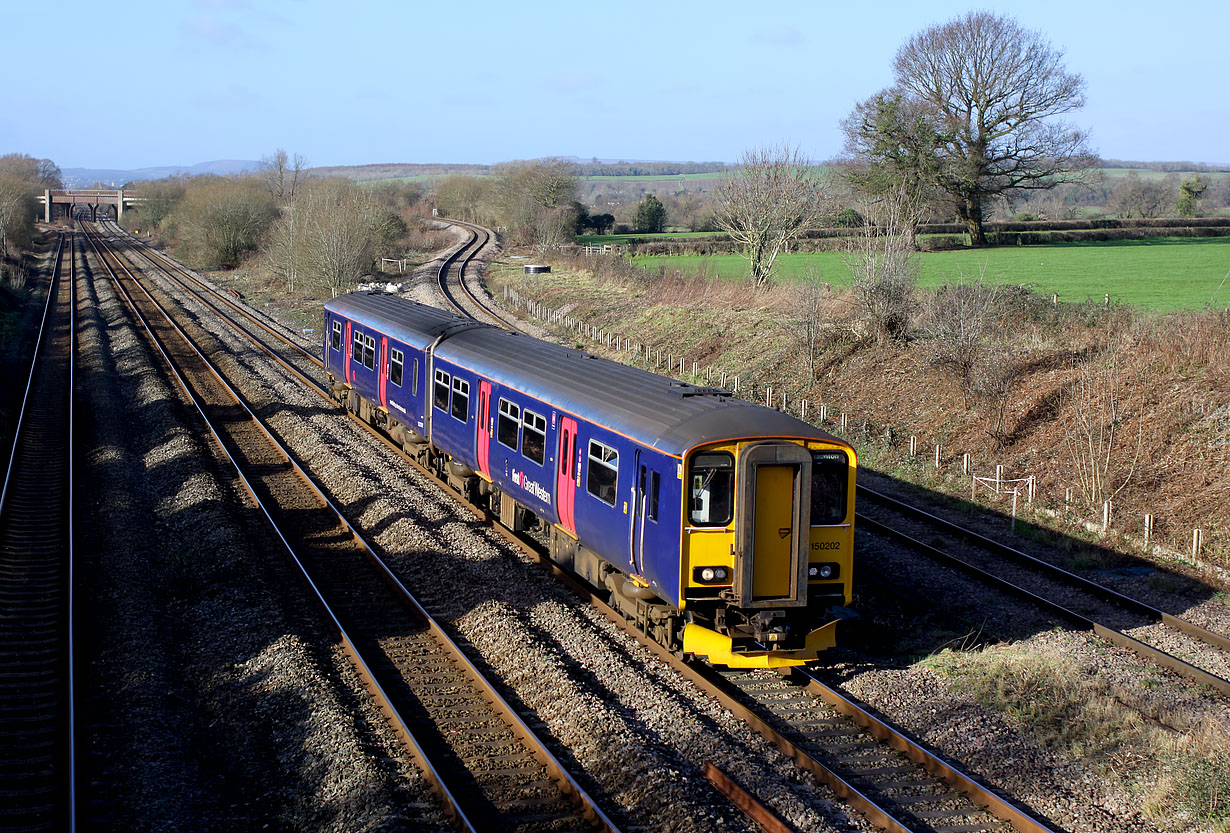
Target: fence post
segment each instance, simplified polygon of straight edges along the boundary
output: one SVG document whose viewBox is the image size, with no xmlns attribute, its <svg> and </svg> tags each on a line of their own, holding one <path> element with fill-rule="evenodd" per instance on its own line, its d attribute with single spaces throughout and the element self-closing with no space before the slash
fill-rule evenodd
<svg viewBox="0 0 1230 833">
<path fill-rule="evenodd" d="M 1035 496 L 1036 484 L 1036 480 L 1034 475 L 1030 475 L 1027 480 L 1027 498 L 1026 502 L 1028 505 L 1032 505 Z"/>
<path fill-rule="evenodd" d="M 1017 515 L 1017 509 L 1019 493 L 1019 488 L 1014 487 L 1012 494 L 1013 495 L 1012 502 L 1012 516 L 1010 529 L 1014 534 Z"/>
<path fill-rule="evenodd" d="M 1104 535 L 1107 532 L 1110 524 L 1112 512 L 1112 502 L 1108 500 L 1103 503 L 1103 514 L 1102 531 Z"/>
<path fill-rule="evenodd" d="M 845 412 L 842 412 L 840 416 L 840 429 L 843 434 L 847 431 L 847 416 Z"/>
<path fill-rule="evenodd" d="M 1144 547 L 1147 552 L 1149 550 L 1154 524 L 1154 516 L 1147 512 L 1144 516 Z"/>
<path fill-rule="evenodd" d="M 934 464 L 937 471 L 940 467 L 940 458 L 941 448 L 938 442 L 935 446 Z"/>
<path fill-rule="evenodd" d="M 1001 485 L 1003 470 L 1003 465 L 997 465 L 996 468 L 995 483 L 996 481 L 996 493 L 999 494 Z"/>
<path fill-rule="evenodd" d="M 911 457 L 915 457 L 917 452 L 917 438 L 915 435 L 911 435 L 909 445 L 909 453 Z"/>
<path fill-rule="evenodd" d="M 819 423 L 825 423 L 827 416 L 827 404 L 819 404 Z"/>
<path fill-rule="evenodd" d="M 1202 529 L 1197 528 L 1193 529 L 1192 550 L 1192 556 L 1194 560 L 1198 560 L 1203 544 L 1203 533 Z"/>
<path fill-rule="evenodd" d="M 806 420 L 808 403 L 806 399 L 802 399 L 800 405 L 800 418 Z"/>
<path fill-rule="evenodd" d="M 963 453 L 963 475 L 970 475 L 970 457 L 969 453 Z"/>
</svg>

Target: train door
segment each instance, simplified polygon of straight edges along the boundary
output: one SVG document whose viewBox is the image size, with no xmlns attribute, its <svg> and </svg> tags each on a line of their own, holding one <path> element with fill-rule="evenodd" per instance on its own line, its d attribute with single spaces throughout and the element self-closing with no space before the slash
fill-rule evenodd
<svg viewBox="0 0 1230 833">
<path fill-rule="evenodd" d="M 343 359 L 344 378 L 347 384 L 351 384 L 352 380 L 352 371 L 351 364 L 353 353 L 352 322 L 348 320 L 346 324 L 345 339 L 345 345 Z"/>
<path fill-rule="evenodd" d="M 388 341 L 387 337 L 381 335 L 380 350 L 380 354 L 378 368 L 378 379 L 379 399 L 382 407 L 387 409 L 388 405 L 387 394 L 387 384 L 389 375 L 388 368 L 388 360 L 389 356 Z"/>
<path fill-rule="evenodd" d="M 769 441 L 746 446 L 739 456 L 737 477 L 739 497 L 736 503 L 736 546 L 739 607 L 804 606 L 807 602 L 806 572 L 810 545 L 810 490 L 811 458 L 806 449 L 796 443 Z"/>
<path fill-rule="evenodd" d="M 489 461 L 490 441 L 493 427 L 491 423 L 490 410 L 491 384 L 486 381 L 480 381 L 480 387 L 477 417 L 477 445 L 476 452 L 479 470 L 484 477 L 491 478 Z"/>
<path fill-rule="evenodd" d="M 566 417 L 561 417 L 559 425 L 559 444 L 556 487 L 557 507 L 560 523 L 571 535 L 576 536 L 575 511 L 577 427 L 576 420 Z"/>
<path fill-rule="evenodd" d="M 795 467 L 787 465 L 761 465 L 754 468 L 756 504 L 754 518 L 753 597 L 758 598 L 780 598 L 790 596 L 793 570 L 792 558 L 794 547 L 793 489 L 795 478 Z"/>
</svg>

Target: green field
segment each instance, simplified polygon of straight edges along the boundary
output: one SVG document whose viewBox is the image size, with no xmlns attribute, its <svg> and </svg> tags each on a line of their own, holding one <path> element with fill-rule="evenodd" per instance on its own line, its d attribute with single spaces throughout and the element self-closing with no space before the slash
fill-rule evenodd
<svg viewBox="0 0 1230 833">
<path fill-rule="evenodd" d="M 1230 238 L 1158 238 L 1143 240 L 1016 246 L 920 253 L 921 285 L 930 286 L 976 278 L 984 268 L 986 281 L 1013 285 L 1024 284 L 1046 294 L 1058 293 L 1062 301 L 1100 300 L 1109 292 L 1114 303 L 1125 303 L 1163 312 L 1201 309 L 1217 291 L 1214 309 L 1230 309 L 1230 279 L 1219 293 L 1217 288 L 1230 271 Z M 839 251 L 783 255 L 777 259 L 776 280 L 787 281 L 814 274 L 821 280 L 841 285 L 849 282 L 849 273 Z M 647 269 L 667 268 L 693 272 L 704 263 L 708 271 L 734 280 L 746 277 L 746 262 L 737 255 L 690 256 L 639 256 L 634 262 Z"/>
</svg>

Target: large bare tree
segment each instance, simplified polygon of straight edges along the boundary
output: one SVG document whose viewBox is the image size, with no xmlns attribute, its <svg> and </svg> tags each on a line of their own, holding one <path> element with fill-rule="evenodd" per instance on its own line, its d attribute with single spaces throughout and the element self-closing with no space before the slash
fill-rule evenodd
<svg viewBox="0 0 1230 833">
<path fill-rule="evenodd" d="M 743 247 L 743 254 L 749 263 L 750 279 L 754 287 L 761 287 L 769 281 L 777 257 L 789 242 L 810 226 L 827 207 L 829 202 L 813 168 L 797 148 L 780 146 L 745 151 L 738 170 L 719 188 L 714 223 Z"/>
<path fill-rule="evenodd" d="M 990 201 L 1026 190 L 1051 188 L 1060 183 L 1078 181 L 1097 162 L 1085 132 L 1061 119 L 1085 104 L 1082 76 L 1065 71 L 1062 50 L 1054 49 L 1040 33 L 1024 29 L 1015 20 L 985 12 L 972 12 L 914 35 L 898 50 L 894 62 L 895 86 L 862 103 L 847 122 L 847 146 L 872 165 L 892 167 L 903 159 L 891 151 L 905 147 L 914 170 L 949 196 L 960 219 L 967 225 L 973 246 L 987 243 L 982 219 Z M 889 104 L 906 110 L 909 118 L 864 118 L 868 113 L 881 115 Z"/>
</svg>

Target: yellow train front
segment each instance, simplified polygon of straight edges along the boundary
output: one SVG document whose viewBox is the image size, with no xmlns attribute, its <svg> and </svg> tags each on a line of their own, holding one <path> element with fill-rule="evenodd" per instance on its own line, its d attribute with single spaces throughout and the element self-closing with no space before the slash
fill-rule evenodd
<svg viewBox="0 0 1230 833">
<path fill-rule="evenodd" d="M 692 449 L 684 460 L 684 512 L 681 541 L 682 597 L 679 604 L 687 619 L 682 637 L 683 650 L 732 667 L 773 667 L 802 664 L 836 643 L 836 610 L 851 603 L 851 591 L 856 458 L 852 448 L 831 436 L 791 439 L 755 439 L 717 443 Z"/>
</svg>

